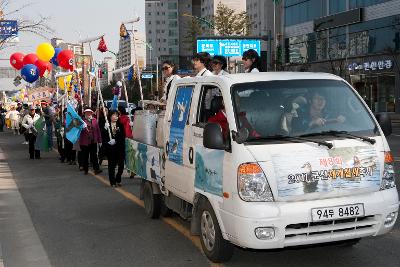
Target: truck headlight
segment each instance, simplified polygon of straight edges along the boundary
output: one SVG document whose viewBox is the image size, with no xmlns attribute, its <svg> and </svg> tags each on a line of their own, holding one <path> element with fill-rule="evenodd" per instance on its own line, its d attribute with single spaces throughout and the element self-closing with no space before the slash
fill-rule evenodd
<svg viewBox="0 0 400 267">
<path fill-rule="evenodd" d="M 385 152 L 385 157 L 384 168 L 382 178 L 381 185 L 380 189 L 383 190 L 393 188 L 396 186 L 395 183 L 395 177 L 394 164 L 394 160 L 392 155 L 391 152 Z"/>
<path fill-rule="evenodd" d="M 265 175 L 260 166 L 256 163 L 246 163 L 240 165 L 238 169 L 238 191 L 239 195 L 242 200 L 251 202 L 274 201 L 273 196 L 269 184 Z"/>
</svg>

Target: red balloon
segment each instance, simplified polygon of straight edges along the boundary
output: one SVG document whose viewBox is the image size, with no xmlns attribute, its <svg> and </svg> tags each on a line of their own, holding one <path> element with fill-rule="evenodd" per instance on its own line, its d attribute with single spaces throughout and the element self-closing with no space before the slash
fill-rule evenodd
<svg viewBox="0 0 400 267">
<path fill-rule="evenodd" d="M 24 65 L 31 64 L 35 64 L 38 59 L 37 55 L 33 53 L 29 54 L 27 54 L 23 59 L 23 63 Z"/>
<path fill-rule="evenodd" d="M 22 68 L 24 65 L 23 60 L 25 55 L 21 53 L 13 53 L 10 57 L 10 63 L 12 66 L 13 67 L 18 70 L 22 69 Z"/>
<path fill-rule="evenodd" d="M 38 68 L 39 69 L 39 73 L 40 77 L 42 77 L 44 76 L 46 71 L 48 71 L 48 73 L 50 73 L 52 69 L 52 64 L 49 62 L 44 61 L 40 60 L 37 60 L 35 64 Z"/>
<path fill-rule="evenodd" d="M 70 50 L 63 50 L 58 54 L 57 59 L 58 65 L 65 69 L 67 69 L 71 71 L 73 71 L 74 67 L 74 53 Z"/>
</svg>

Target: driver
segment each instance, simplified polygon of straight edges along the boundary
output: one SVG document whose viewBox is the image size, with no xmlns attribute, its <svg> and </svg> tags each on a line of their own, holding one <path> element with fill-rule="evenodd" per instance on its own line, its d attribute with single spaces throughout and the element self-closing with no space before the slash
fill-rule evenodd
<svg viewBox="0 0 400 267">
<path fill-rule="evenodd" d="M 307 107 L 304 113 L 300 115 L 293 122 L 293 129 L 303 131 L 310 129 L 322 127 L 328 124 L 337 123 L 344 123 L 347 119 L 342 115 L 335 117 L 330 114 L 326 107 L 327 101 L 325 96 L 319 92 L 315 91 L 309 95 L 308 99 L 301 97 L 296 98 L 293 102 L 300 102 L 307 103 Z"/>
</svg>

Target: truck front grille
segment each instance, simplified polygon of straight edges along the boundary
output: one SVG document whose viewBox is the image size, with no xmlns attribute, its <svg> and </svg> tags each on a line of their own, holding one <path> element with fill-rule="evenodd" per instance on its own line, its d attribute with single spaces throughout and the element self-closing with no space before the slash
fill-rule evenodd
<svg viewBox="0 0 400 267">
<path fill-rule="evenodd" d="M 376 226 L 380 223 L 375 216 L 366 216 L 364 217 L 352 218 L 348 219 L 334 220 L 318 222 L 300 223 L 287 225 L 285 229 L 285 246 L 290 246 L 310 244 L 321 242 L 337 241 L 373 235 L 376 231 Z"/>
</svg>

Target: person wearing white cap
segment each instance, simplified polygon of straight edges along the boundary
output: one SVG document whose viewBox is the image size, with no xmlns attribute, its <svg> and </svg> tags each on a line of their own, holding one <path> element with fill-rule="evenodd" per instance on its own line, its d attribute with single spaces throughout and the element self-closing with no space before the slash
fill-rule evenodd
<svg viewBox="0 0 400 267">
<path fill-rule="evenodd" d="M 35 108 L 33 105 L 29 107 L 29 114 L 25 115 L 22 121 L 22 126 L 26 129 L 29 145 L 29 151 L 30 159 L 40 159 L 40 150 L 35 149 L 35 145 L 37 133 L 38 132 L 35 127 L 35 125 L 36 121 L 40 119 L 40 115 L 36 114 L 35 112 Z"/>
<path fill-rule="evenodd" d="M 81 133 L 79 141 L 82 155 L 83 167 L 84 173 L 88 175 L 89 159 L 89 154 L 91 160 L 95 175 L 102 172 L 99 165 L 97 153 L 97 144 L 102 145 L 102 140 L 99 126 L 97 120 L 93 116 L 93 112 L 90 108 L 84 109 L 84 117 L 83 119 L 85 123 L 83 131 Z"/>
</svg>

